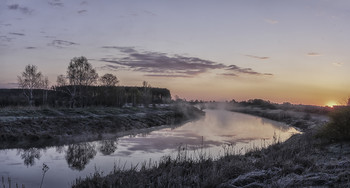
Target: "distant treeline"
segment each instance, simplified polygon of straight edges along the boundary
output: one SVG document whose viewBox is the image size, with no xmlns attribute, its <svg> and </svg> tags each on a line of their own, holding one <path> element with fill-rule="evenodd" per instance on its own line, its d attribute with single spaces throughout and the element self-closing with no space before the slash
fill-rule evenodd
<svg viewBox="0 0 350 188">
<path fill-rule="evenodd" d="M 285 102 L 281 104 L 276 103 L 272 103 L 272 102 L 260 99 L 251 99 L 251 100 L 239 102 L 235 102 L 235 101 L 232 103 L 239 103 L 240 105 L 247 106 L 252 106 L 259 107 L 265 109 L 276 109 L 291 110 L 309 113 L 324 114 L 328 114 L 331 110 L 331 108 L 329 107 L 316 106 L 310 105 L 296 104 L 292 104 L 288 102 Z"/>
<path fill-rule="evenodd" d="M 230 102 L 226 101 L 226 107 L 230 108 L 231 107 L 257 107 L 263 109 L 268 109 L 272 110 L 277 109 L 287 110 L 291 110 L 309 113 L 323 114 L 327 114 L 333 109 L 329 107 L 315 106 L 311 105 L 293 104 L 287 102 L 280 104 L 261 99 L 249 99 L 251 100 L 237 102 L 239 101 L 231 100 Z M 212 102 L 199 101 L 195 100 L 197 101 L 190 101 L 191 104 L 197 104 L 202 105 L 201 107 L 201 108 L 205 108 L 203 105 L 206 104 L 206 107 L 211 108 L 216 108 L 221 104 L 214 101 Z"/>
<path fill-rule="evenodd" d="M 63 86 L 59 87 L 55 87 L 51 90 L 37 89 L 33 90 L 34 94 L 33 105 L 37 106 L 46 105 L 54 107 L 75 107 L 98 106 L 112 106 L 121 107 L 127 104 L 134 106 L 143 105 L 147 106 L 151 104 L 169 103 L 171 100 L 171 95 L 169 90 L 165 88 L 128 87 L 124 86 L 85 86 L 74 98 L 69 92 L 73 86 Z M 28 105 L 28 101 L 24 93 L 25 89 L 0 89 L 0 107 L 11 106 L 21 106 Z"/>
</svg>

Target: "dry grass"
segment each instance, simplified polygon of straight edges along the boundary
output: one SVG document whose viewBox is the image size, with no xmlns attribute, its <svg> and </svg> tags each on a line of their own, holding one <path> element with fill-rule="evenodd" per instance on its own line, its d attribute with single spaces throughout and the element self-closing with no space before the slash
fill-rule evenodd
<svg viewBox="0 0 350 188">
<path fill-rule="evenodd" d="M 9 177 L 6 178 L 2 176 L 1 179 L 1 188 L 6 188 L 6 187 L 10 188 L 12 187 L 17 188 L 22 187 L 20 188 L 25 188 L 25 185 L 23 184 L 21 185 L 17 183 L 12 182 L 12 179 Z"/>
<path fill-rule="evenodd" d="M 318 133 L 317 136 L 321 138 L 325 138 L 331 141 L 350 141 L 350 107 L 338 107 L 332 111 L 330 115 L 331 121 L 321 128 Z"/>
<path fill-rule="evenodd" d="M 256 177 L 250 180 L 245 179 L 239 182 L 235 182 L 235 186 L 243 186 L 253 182 L 257 182 L 263 185 L 270 185 L 275 181 L 282 177 L 292 174 L 296 174 L 300 175 L 308 172 L 313 169 L 317 169 L 315 154 L 317 155 L 318 151 L 317 146 L 319 141 L 313 139 L 312 133 L 308 133 L 301 135 L 295 135 L 285 143 L 281 143 L 277 141 L 272 145 L 266 148 L 252 148 L 251 151 L 243 155 L 237 154 L 233 154 L 235 153 L 233 148 L 228 149 L 223 156 L 215 160 L 204 153 L 197 155 L 189 155 L 188 151 L 180 149 L 176 158 L 172 158 L 168 156 L 163 158 L 158 164 L 142 164 L 140 169 L 134 168 L 126 170 L 117 168 L 107 176 L 103 176 L 103 173 L 97 171 L 90 176 L 83 179 L 77 179 L 73 187 L 209 187 L 222 186 L 224 187 L 230 183 L 224 184 L 244 174 L 256 171 L 266 171 L 264 177 Z"/>
</svg>

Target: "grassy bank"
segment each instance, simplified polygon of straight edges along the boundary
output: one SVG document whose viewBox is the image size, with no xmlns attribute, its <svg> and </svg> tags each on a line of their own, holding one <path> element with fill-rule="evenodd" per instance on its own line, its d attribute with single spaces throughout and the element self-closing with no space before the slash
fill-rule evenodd
<svg viewBox="0 0 350 188">
<path fill-rule="evenodd" d="M 312 129 L 318 126 L 321 126 L 326 123 L 329 119 L 327 115 L 312 113 L 296 111 L 292 110 L 274 109 L 266 109 L 258 107 L 253 107 L 249 106 L 247 107 L 233 106 L 229 106 L 228 105 L 227 110 L 253 115 L 281 122 L 283 122 L 289 125 L 297 128 L 300 130 L 305 131 L 309 129 Z"/>
<path fill-rule="evenodd" d="M 116 169 L 105 177 L 101 172 L 97 172 L 84 180 L 78 179 L 73 187 L 246 187 L 277 187 L 330 186 L 345 186 L 349 184 L 350 180 L 350 171 L 348 170 L 350 166 L 350 148 L 349 144 L 332 144 L 328 145 L 320 140 L 313 139 L 313 132 L 308 132 L 304 134 L 294 136 L 284 143 L 277 143 L 267 148 L 260 150 L 253 150 L 244 155 L 227 155 L 217 160 L 205 157 L 193 158 L 187 158 L 183 155 L 173 159 L 166 157 L 155 166 L 151 167 L 145 163 L 142 167 L 140 171 L 134 169 L 128 170 Z"/>
<path fill-rule="evenodd" d="M 104 176 L 102 172 L 97 172 L 84 179 L 77 179 L 73 187 L 288 187 L 327 186 L 346 187 L 350 182 L 350 146 L 349 142 L 332 142 L 328 139 L 315 136 L 319 134 L 319 128 L 323 126 L 324 121 L 316 121 L 318 116 L 313 116 L 306 118 L 301 114 L 297 114 L 291 112 L 293 118 L 301 123 L 306 122 L 303 134 L 295 135 L 285 142 L 281 143 L 277 142 L 269 147 L 261 149 L 253 149 L 245 154 L 240 155 L 230 152 L 216 160 L 205 155 L 197 155 L 200 157 L 189 157 L 184 150 L 179 149 L 178 157 L 175 158 L 165 157 L 157 164 L 141 164 L 141 170 L 131 169 L 129 170 L 117 169 Z"/>
<path fill-rule="evenodd" d="M 98 140 L 109 136 L 113 136 L 128 131 L 142 129 L 164 125 L 175 125 L 202 116 L 203 112 L 189 105 L 181 104 L 150 108 L 124 108 L 100 107 L 78 108 L 71 109 L 67 108 L 46 108 L 8 107 L 0 109 L 0 148 L 29 147 L 37 147 L 64 144 L 85 141 Z"/>
</svg>

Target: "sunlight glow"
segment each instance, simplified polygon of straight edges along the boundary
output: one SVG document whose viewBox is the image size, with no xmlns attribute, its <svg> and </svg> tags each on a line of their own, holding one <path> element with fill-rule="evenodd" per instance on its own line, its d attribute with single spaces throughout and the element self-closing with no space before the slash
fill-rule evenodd
<svg viewBox="0 0 350 188">
<path fill-rule="evenodd" d="M 334 108 L 333 107 L 335 106 L 339 104 L 333 101 L 329 101 L 326 105 L 326 106 Z"/>
</svg>

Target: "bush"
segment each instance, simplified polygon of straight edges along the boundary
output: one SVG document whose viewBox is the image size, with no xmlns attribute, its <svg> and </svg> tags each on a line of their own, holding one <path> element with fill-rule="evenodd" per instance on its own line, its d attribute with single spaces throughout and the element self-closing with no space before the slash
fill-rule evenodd
<svg viewBox="0 0 350 188">
<path fill-rule="evenodd" d="M 333 110 L 330 115 L 330 122 L 320 129 L 320 130 L 317 135 L 321 137 L 329 139 L 333 141 L 350 141 L 350 107 L 338 107 Z"/>
</svg>

